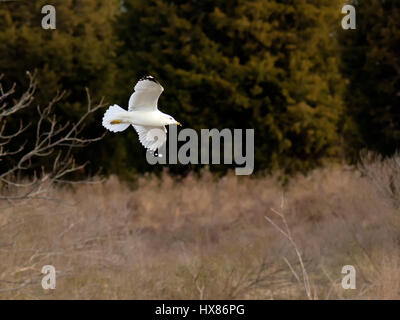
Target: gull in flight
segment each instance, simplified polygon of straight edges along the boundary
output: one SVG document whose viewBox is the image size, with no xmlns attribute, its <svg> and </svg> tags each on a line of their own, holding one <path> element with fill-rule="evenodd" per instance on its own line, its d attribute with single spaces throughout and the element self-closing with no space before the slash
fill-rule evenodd
<svg viewBox="0 0 400 320">
<path fill-rule="evenodd" d="M 103 117 L 102 125 L 107 129 L 113 132 L 118 132 L 123 131 L 132 125 L 139 135 L 139 140 L 144 147 L 148 150 L 153 151 L 155 156 L 163 156 L 158 154 L 158 149 L 167 141 L 166 129 L 165 125 L 176 124 L 182 126 L 173 117 L 158 110 L 157 102 L 164 89 L 154 77 L 150 76 L 145 76 L 138 81 L 134 88 L 134 91 L 129 100 L 128 111 L 115 104 L 109 107 Z"/>
</svg>

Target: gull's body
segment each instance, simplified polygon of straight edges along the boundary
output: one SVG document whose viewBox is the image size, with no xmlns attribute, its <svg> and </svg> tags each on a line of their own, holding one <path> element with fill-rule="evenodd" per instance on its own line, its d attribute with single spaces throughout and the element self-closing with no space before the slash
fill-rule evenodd
<svg viewBox="0 0 400 320">
<path fill-rule="evenodd" d="M 160 119 L 164 116 L 170 117 L 169 116 L 163 113 L 158 110 L 154 111 L 132 111 L 126 112 L 124 109 L 124 112 L 117 112 L 116 111 L 115 116 L 125 122 L 135 125 L 147 126 L 158 127 L 160 126 Z"/>
<path fill-rule="evenodd" d="M 139 140 L 147 150 L 155 151 L 165 143 L 166 139 L 166 125 L 172 124 L 176 124 L 180 125 L 173 117 L 158 110 L 157 102 L 164 89 L 152 76 L 146 76 L 139 80 L 134 89 L 134 93 L 130 96 L 128 111 L 117 105 L 110 106 L 104 115 L 102 123 L 104 127 L 113 132 L 117 132 L 125 130 L 131 125 L 135 128 L 139 136 Z"/>
</svg>

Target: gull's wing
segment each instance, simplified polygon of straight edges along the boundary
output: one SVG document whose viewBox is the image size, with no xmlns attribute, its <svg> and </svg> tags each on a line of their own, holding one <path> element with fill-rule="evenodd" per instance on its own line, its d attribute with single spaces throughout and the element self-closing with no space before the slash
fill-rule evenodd
<svg viewBox="0 0 400 320">
<path fill-rule="evenodd" d="M 144 147 L 149 150 L 154 151 L 161 147 L 165 142 L 167 139 L 166 130 L 165 126 L 159 127 L 133 125 L 134 128 L 137 132 L 139 136 L 139 140 Z"/>
<path fill-rule="evenodd" d="M 131 96 L 129 100 L 129 111 L 144 110 L 148 110 L 150 111 L 157 110 L 157 102 L 160 96 L 164 89 L 155 79 L 154 77 L 150 76 L 145 76 L 138 81 L 134 88 L 134 92 Z"/>
</svg>

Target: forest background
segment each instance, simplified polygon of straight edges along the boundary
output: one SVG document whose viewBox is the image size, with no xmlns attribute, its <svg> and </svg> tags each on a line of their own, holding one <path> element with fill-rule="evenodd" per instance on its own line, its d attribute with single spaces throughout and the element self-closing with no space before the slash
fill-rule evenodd
<svg viewBox="0 0 400 320">
<path fill-rule="evenodd" d="M 233 0 L 175 1 L 169 0 L 79 1 L 69 0 L 49 1 L 30 1 L 0 2 L 0 74 L 4 74 L 3 88 L 16 84 L 16 93 L 23 93 L 29 82 L 26 71 L 37 72 L 37 89 L 34 99 L 34 105 L 46 105 L 61 89 L 68 93 L 57 104 L 55 111 L 60 120 L 70 121 L 79 118 L 87 108 L 87 88 L 93 101 L 99 101 L 103 96 L 107 105 L 117 103 L 125 108 L 136 81 L 146 73 L 155 76 L 166 89 L 159 101 L 160 109 L 172 115 L 186 126 L 198 130 L 205 128 L 253 128 L 255 132 L 255 171 L 273 172 L 278 169 L 287 173 L 303 172 L 334 162 L 356 163 L 362 149 L 372 150 L 386 157 L 394 154 L 400 143 L 400 2 L 376 0 L 352 2 L 356 9 L 356 30 L 345 30 L 341 27 L 343 0 L 314 0 Z M 104 139 L 83 149 L 74 149 L 73 155 L 77 163 L 90 162 L 86 169 L 93 173 L 115 174 L 128 179 L 138 173 L 161 170 L 163 166 L 152 166 L 146 163 L 145 150 L 140 145 L 134 129 L 120 134 L 107 134 Z M 101 120 L 104 108 L 88 117 L 85 132 L 89 137 L 104 134 Z M 57 13 L 55 30 L 43 30 L 41 8 L 46 4 L 54 5 Z M 18 127 L 20 121 L 37 121 L 35 113 L 28 108 L 9 124 L 9 132 Z M 200 166 L 171 165 L 170 172 L 184 173 Z M 54 160 L 51 156 L 40 159 L 38 166 L 51 165 Z M 12 155 L 2 160 L 2 165 L 13 163 L 14 159 Z M 211 170 L 226 171 L 227 166 L 212 166 Z"/>
</svg>

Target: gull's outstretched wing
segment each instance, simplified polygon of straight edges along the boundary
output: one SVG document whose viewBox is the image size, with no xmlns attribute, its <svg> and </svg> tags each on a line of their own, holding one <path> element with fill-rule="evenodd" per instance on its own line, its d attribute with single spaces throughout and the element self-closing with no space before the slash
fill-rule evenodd
<svg viewBox="0 0 400 320">
<path fill-rule="evenodd" d="M 161 147 L 165 142 L 167 139 L 166 130 L 165 126 L 159 127 L 133 125 L 134 128 L 137 132 L 139 136 L 139 140 L 144 147 L 149 150 L 154 151 Z"/>
<path fill-rule="evenodd" d="M 134 88 L 134 92 L 131 96 L 129 100 L 129 111 L 143 110 L 147 110 L 152 111 L 157 110 L 157 102 L 160 96 L 164 89 L 155 79 L 154 77 L 150 76 L 145 76 L 138 81 Z"/>
</svg>

